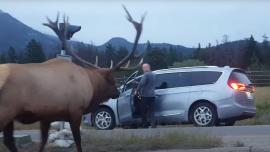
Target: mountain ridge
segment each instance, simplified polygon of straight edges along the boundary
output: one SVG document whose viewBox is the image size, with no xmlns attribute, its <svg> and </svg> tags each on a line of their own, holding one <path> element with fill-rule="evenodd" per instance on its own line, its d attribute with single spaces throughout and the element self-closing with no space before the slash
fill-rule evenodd
<svg viewBox="0 0 270 152">
<path fill-rule="evenodd" d="M 31 39 L 34 39 L 39 42 L 42 46 L 46 54 L 54 54 L 58 52 L 59 52 L 60 44 L 56 37 L 51 35 L 45 34 L 38 31 L 18 20 L 9 14 L 1 10 L 0 11 L 0 22 L 3 24 L 0 24 L 0 52 L 2 52 L 7 51 L 9 47 L 13 47 L 20 53 L 22 52 L 28 43 Z M 117 49 L 121 47 L 125 47 L 129 50 L 131 50 L 133 45 L 133 43 L 121 37 L 113 37 L 103 44 L 101 45 L 96 46 L 100 52 L 105 50 L 107 45 L 110 44 Z M 184 51 L 188 50 L 187 54 L 192 49 L 180 45 L 176 45 L 165 43 L 151 43 L 152 47 L 168 48 L 171 46 L 175 47 L 182 48 L 181 52 L 186 52 Z M 142 53 L 145 48 L 147 43 L 139 43 L 138 48 Z M 82 42 L 75 41 L 71 41 L 74 43 L 80 43 Z"/>
</svg>

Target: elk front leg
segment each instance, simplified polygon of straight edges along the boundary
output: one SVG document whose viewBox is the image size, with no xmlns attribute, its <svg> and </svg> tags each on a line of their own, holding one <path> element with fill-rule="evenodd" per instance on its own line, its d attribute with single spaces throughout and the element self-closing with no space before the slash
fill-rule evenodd
<svg viewBox="0 0 270 152">
<path fill-rule="evenodd" d="M 3 131 L 4 139 L 4 143 L 7 148 L 12 152 L 18 152 L 16 147 L 15 142 L 13 135 L 14 126 L 14 122 L 13 121 L 11 122 L 5 127 Z"/>
<path fill-rule="evenodd" d="M 4 131 L 4 130 L 8 124 L 9 122 L 13 121 L 14 117 L 15 114 L 11 112 L 12 111 L 8 108 L 4 107 L 1 105 L 0 106 L 0 132 Z"/>
<path fill-rule="evenodd" d="M 70 121 L 70 124 L 73 136 L 77 149 L 78 152 L 82 152 L 81 141 L 80 126 L 81 122 L 82 114 L 77 114 L 73 113 L 72 115 L 73 115 Z"/>
<path fill-rule="evenodd" d="M 45 121 L 41 121 L 40 124 L 41 138 L 41 142 L 39 152 L 43 152 L 48 139 L 48 134 L 50 127 L 50 122 Z"/>
</svg>

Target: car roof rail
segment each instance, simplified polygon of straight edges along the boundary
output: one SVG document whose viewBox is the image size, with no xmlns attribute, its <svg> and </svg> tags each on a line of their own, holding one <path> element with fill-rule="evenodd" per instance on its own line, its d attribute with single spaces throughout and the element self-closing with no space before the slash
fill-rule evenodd
<svg viewBox="0 0 270 152">
<path fill-rule="evenodd" d="M 158 71 L 165 71 L 174 70 L 185 69 L 198 68 L 214 68 L 219 66 L 192 66 L 190 67 L 185 67 L 171 68 L 165 69 L 155 70 Z"/>
</svg>

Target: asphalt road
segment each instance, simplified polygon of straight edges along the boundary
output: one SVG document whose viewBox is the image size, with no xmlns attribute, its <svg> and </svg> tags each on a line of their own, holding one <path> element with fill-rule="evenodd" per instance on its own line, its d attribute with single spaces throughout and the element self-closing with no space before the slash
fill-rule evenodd
<svg viewBox="0 0 270 152">
<path fill-rule="evenodd" d="M 119 135 L 130 136 L 147 136 L 160 135 L 170 133 L 175 133 L 180 132 L 178 133 L 195 134 L 204 134 L 214 136 L 221 137 L 225 145 L 225 149 L 213 149 L 211 150 L 220 152 L 225 151 L 249 151 L 250 148 L 259 149 L 258 152 L 263 151 L 270 152 L 270 125 L 262 125 L 258 126 L 244 126 L 222 127 L 199 128 L 195 127 L 162 127 L 154 129 L 125 129 L 103 130 L 105 131 L 92 129 L 82 130 L 82 134 L 94 136 L 118 137 Z M 14 135 L 20 135 L 27 134 L 31 136 L 34 141 L 38 142 L 40 137 L 39 131 L 29 131 L 16 131 Z M 243 144 L 244 147 L 235 147 L 236 142 L 244 143 Z M 198 151 L 203 152 L 203 150 L 198 150 Z M 233 150 L 229 149 L 233 147 Z M 164 150 L 160 152 L 165 152 Z M 195 149 L 194 152 L 197 152 Z M 178 151 L 180 150 L 175 150 Z M 174 151 L 169 151 L 172 152 Z"/>
</svg>

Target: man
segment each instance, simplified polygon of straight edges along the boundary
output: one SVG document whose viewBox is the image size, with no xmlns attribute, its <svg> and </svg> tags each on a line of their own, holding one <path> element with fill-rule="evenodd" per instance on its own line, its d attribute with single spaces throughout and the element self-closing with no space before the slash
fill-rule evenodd
<svg viewBox="0 0 270 152">
<path fill-rule="evenodd" d="M 154 105 L 155 101 L 155 75 L 151 72 L 151 68 L 149 64 L 146 63 L 142 65 L 142 69 L 144 73 L 142 77 L 140 82 L 139 82 L 138 86 L 135 91 L 135 94 L 140 95 L 142 99 L 141 104 L 142 121 L 143 125 L 144 128 L 148 127 L 149 122 L 148 122 L 150 118 L 151 127 L 154 128 L 156 127 L 155 114 L 155 109 Z"/>
</svg>

